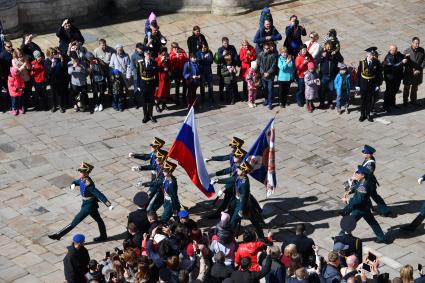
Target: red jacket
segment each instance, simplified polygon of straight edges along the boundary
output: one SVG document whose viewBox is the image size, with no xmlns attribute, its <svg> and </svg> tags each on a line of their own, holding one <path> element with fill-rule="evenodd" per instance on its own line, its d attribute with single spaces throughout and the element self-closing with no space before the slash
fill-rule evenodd
<svg viewBox="0 0 425 283">
<path fill-rule="evenodd" d="M 265 245 L 263 242 L 257 241 L 256 242 L 240 243 L 235 256 L 235 262 L 238 266 L 239 265 L 242 258 L 246 257 L 250 257 L 251 259 L 251 266 L 250 271 L 253 271 L 260 272 L 260 266 L 258 263 L 257 259 L 258 253 L 262 251 L 264 249 Z"/>
<path fill-rule="evenodd" d="M 240 76 L 245 80 L 252 61 L 256 60 L 256 51 L 254 47 L 250 46 L 247 47 L 249 48 L 241 48 L 239 53 L 241 64 L 240 72 Z M 249 50 L 251 53 L 250 55 L 246 54 L 248 53 Z"/>
<path fill-rule="evenodd" d="M 182 73 L 183 72 L 184 64 L 188 61 L 189 61 L 188 57 L 184 49 L 180 48 L 178 49 L 181 51 L 180 56 L 177 55 L 179 54 L 172 49 L 171 50 L 169 55 L 170 65 L 170 71 L 173 72 L 178 72 Z"/>
<path fill-rule="evenodd" d="M 304 78 L 304 75 L 307 70 L 308 72 L 308 69 L 307 64 L 309 63 L 304 62 L 305 57 L 299 54 L 298 55 L 295 60 L 296 77 L 300 78 Z M 316 65 L 314 58 L 308 53 L 306 53 L 306 58 L 307 56 L 310 60 L 312 62 Z"/>
<path fill-rule="evenodd" d="M 35 83 L 43 83 L 45 80 L 45 74 L 44 63 L 43 61 L 39 62 L 37 60 L 33 60 L 31 63 L 32 67 L 31 73 L 31 77 L 33 78 Z"/>
<path fill-rule="evenodd" d="M 8 85 L 9 93 L 11 97 L 18 97 L 22 95 L 22 92 L 25 86 L 25 84 L 20 74 L 14 76 L 10 75 L 9 74 L 8 81 Z"/>
</svg>

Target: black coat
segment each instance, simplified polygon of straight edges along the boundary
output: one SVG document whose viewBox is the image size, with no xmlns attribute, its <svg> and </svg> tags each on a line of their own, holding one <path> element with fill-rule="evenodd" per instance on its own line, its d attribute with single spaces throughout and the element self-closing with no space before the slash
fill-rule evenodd
<svg viewBox="0 0 425 283">
<path fill-rule="evenodd" d="M 393 56 L 390 52 L 386 55 L 383 63 L 384 67 L 384 77 L 385 81 L 395 80 L 400 81 L 403 77 L 403 70 L 404 64 L 403 66 L 402 60 L 404 59 L 404 55 L 399 52 L 398 52 L 394 55 Z"/>
<path fill-rule="evenodd" d="M 296 235 L 294 240 L 293 242 L 296 246 L 297 252 L 301 254 L 303 259 L 303 265 L 306 266 L 308 265 L 308 258 L 311 256 L 315 257 L 315 253 L 312 247 L 315 244 L 313 240 L 304 235 Z"/>
<path fill-rule="evenodd" d="M 85 41 L 85 40 L 81 33 L 79 29 L 74 26 L 71 26 L 70 31 L 66 31 L 62 25 L 58 30 L 56 34 L 56 35 L 59 39 L 59 48 L 62 54 L 66 54 L 68 49 L 69 44 L 73 41 L 77 41 L 82 43 L 83 45 Z"/>
<path fill-rule="evenodd" d="M 44 58 L 44 54 L 40 47 L 35 43 L 34 42 L 30 42 L 30 43 L 21 45 L 21 49 L 22 49 L 24 54 L 28 56 L 31 60 L 31 61 L 35 59 L 33 55 L 34 51 L 36 51 L 36 50 L 40 52 L 43 58 Z"/>
<path fill-rule="evenodd" d="M 73 245 L 67 247 L 68 251 L 63 261 L 64 265 L 64 272 L 65 278 L 68 283 L 78 283 L 85 282 L 85 274 L 89 271 L 88 266 L 89 260 L 90 262 L 90 257 L 87 249 L 83 246 L 77 249 Z"/>
<path fill-rule="evenodd" d="M 195 54 L 200 50 L 202 49 L 202 44 L 204 44 L 208 45 L 208 44 L 203 34 L 201 34 L 197 37 L 194 35 L 190 35 L 192 36 L 188 37 L 187 42 L 188 47 L 189 55 L 192 53 Z"/>
<path fill-rule="evenodd" d="M 128 223 L 132 223 L 131 222 L 135 224 L 137 228 L 137 231 L 143 235 L 143 233 L 147 233 L 149 229 L 150 225 L 150 224 L 147 217 L 147 213 L 145 209 L 138 209 L 134 211 L 129 213 L 128 218 Z"/>
<path fill-rule="evenodd" d="M 320 77 L 324 76 L 322 75 L 330 76 L 331 80 L 335 78 L 339 70 L 338 67 L 338 63 L 342 63 L 344 60 L 343 56 L 338 52 L 337 52 L 333 55 L 331 55 L 331 52 L 326 52 L 326 56 L 323 56 L 323 52 L 321 57 L 319 58 L 318 63 L 320 63 Z"/>
<path fill-rule="evenodd" d="M 265 258 L 266 262 L 260 272 L 242 271 L 234 271 L 231 276 L 231 278 L 234 282 L 235 283 L 255 283 L 259 281 L 260 279 L 264 277 L 270 272 L 271 268 L 271 263 L 272 263 L 270 255 L 269 255 Z"/>
<path fill-rule="evenodd" d="M 350 234 L 342 234 L 344 235 L 339 235 L 335 237 L 334 243 L 340 242 L 344 244 L 349 246 L 348 250 L 344 251 L 345 256 L 349 256 L 355 254 L 359 260 L 360 262 L 363 258 L 362 249 L 362 240 Z M 342 262 L 343 265 L 346 266 L 345 262 Z"/>
<path fill-rule="evenodd" d="M 5 50 L 3 50 L 0 54 L 0 79 L 7 80 L 10 73 L 10 68 L 12 65 L 12 58 L 13 60 L 12 54 Z"/>
<path fill-rule="evenodd" d="M 368 59 L 365 59 L 361 61 L 360 60 L 357 72 L 357 85 L 359 86 L 362 91 L 374 91 L 375 87 L 380 86 L 382 83 L 383 79 L 382 72 L 382 68 L 380 63 L 379 60 L 372 60 L 372 61 L 369 67 L 367 60 Z M 362 74 L 363 66 L 367 72 L 372 76 L 375 77 L 372 79 L 365 79 L 362 75 Z"/>
<path fill-rule="evenodd" d="M 232 275 L 232 271 L 231 267 L 225 265 L 225 264 L 216 263 L 212 266 L 211 271 L 210 275 L 211 277 L 209 282 L 220 283 L 225 279 L 228 278 Z"/>
</svg>

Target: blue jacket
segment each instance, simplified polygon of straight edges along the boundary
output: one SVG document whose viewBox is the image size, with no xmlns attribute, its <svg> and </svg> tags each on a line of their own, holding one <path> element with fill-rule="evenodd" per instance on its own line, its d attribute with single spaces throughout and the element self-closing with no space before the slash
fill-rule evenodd
<svg viewBox="0 0 425 283">
<path fill-rule="evenodd" d="M 184 66 L 183 73 L 184 79 L 189 80 L 187 79 L 192 79 L 192 76 L 196 76 L 200 75 L 199 65 L 196 63 L 191 62 L 193 61 L 187 61 Z"/>
<path fill-rule="evenodd" d="M 345 95 L 349 96 L 350 95 L 351 83 L 351 76 L 347 71 L 345 81 L 346 79 L 346 84 L 347 88 L 346 89 L 346 93 L 342 94 L 342 76 L 339 72 L 337 75 L 334 81 L 334 85 L 336 92 L 337 96 Z"/>
<path fill-rule="evenodd" d="M 294 79 L 294 75 L 295 69 L 293 60 L 292 60 L 288 63 L 286 62 L 286 58 L 282 57 L 284 56 L 279 56 L 278 61 L 278 69 L 279 69 L 277 81 L 291 81 Z"/>
<path fill-rule="evenodd" d="M 211 66 L 213 63 L 213 55 L 211 51 L 210 50 L 207 52 L 202 52 L 201 50 L 196 53 L 196 55 L 198 64 L 201 75 L 207 75 L 212 74 L 212 70 Z M 205 58 L 205 56 L 208 52 L 209 56 L 208 58 Z"/>
<path fill-rule="evenodd" d="M 267 32 L 263 29 L 258 29 L 253 40 L 254 43 L 256 43 L 256 53 L 259 54 L 262 50 L 263 45 L 266 41 L 266 37 L 269 36 L 271 36 L 271 41 L 277 41 L 282 40 L 282 36 L 274 26 L 272 26 L 269 32 Z"/>
</svg>

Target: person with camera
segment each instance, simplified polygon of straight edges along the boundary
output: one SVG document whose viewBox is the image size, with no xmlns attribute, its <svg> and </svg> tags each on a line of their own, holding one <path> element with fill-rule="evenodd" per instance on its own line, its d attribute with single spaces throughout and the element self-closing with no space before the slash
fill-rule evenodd
<svg viewBox="0 0 425 283">
<path fill-rule="evenodd" d="M 166 102 L 170 97 L 170 84 L 171 86 L 170 75 L 171 77 L 170 68 L 169 55 L 167 51 L 167 47 L 163 46 L 160 49 L 159 56 L 155 59 L 157 63 L 158 67 L 158 86 L 155 93 L 155 101 L 156 111 L 160 113 L 164 110 L 168 110 Z M 162 109 L 160 106 L 161 103 Z"/>
<path fill-rule="evenodd" d="M 391 112 L 391 108 L 398 108 L 396 105 L 396 95 L 399 90 L 401 82 L 403 78 L 403 74 L 404 66 L 408 61 L 406 56 L 399 52 L 396 45 L 390 45 L 389 50 L 383 61 L 384 77 L 386 87 L 384 97 L 384 107 L 383 107 L 386 112 Z"/>
<path fill-rule="evenodd" d="M 403 105 L 406 106 L 410 96 L 410 103 L 413 105 L 418 106 L 417 97 L 417 90 L 419 85 L 422 84 L 423 78 L 423 70 L 425 66 L 425 52 L 423 48 L 419 46 L 421 40 L 417 37 L 413 37 L 412 39 L 410 48 L 406 49 L 404 53 L 407 59 L 407 63 L 405 65 L 404 77 L 403 82 L 404 86 L 403 91 Z"/>
<path fill-rule="evenodd" d="M 61 54 L 59 49 L 57 48 L 48 48 L 46 51 L 46 58 L 44 63 L 46 75 L 46 83 L 50 86 L 51 96 L 51 112 L 55 112 L 58 106 L 61 113 L 65 113 L 65 110 L 67 105 L 68 83 L 69 83 L 68 78 L 67 65 L 66 58 Z"/>
<path fill-rule="evenodd" d="M 374 98 L 377 92 L 379 92 L 380 86 L 382 83 L 382 73 L 381 66 L 380 62 L 376 58 L 378 54 L 376 47 L 370 47 L 365 50 L 367 55 L 365 59 L 359 62 L 357 73 L 358 73 L 356 90 L 360 92 L 361 98 L 361 103 L 360 110 L 361 114 L 359 119 L 360 123 L 367 119 L 370 122 L 374 122 L 371 112 L 373 105 Z"/>
<path fill-rule="evenodd" d="M 307 35 L 305 28 L 303 26 L 299 25 L 299 21 L 297 16 L 296 15 L 292 15 L 289 20 L 290 21 L 289 25 L 285 28 L 285 33 L 286 37 L 284 42 L 284 46 L 287 47 L 289 54 L 295 57 L 297 55 L 301 48 L 303 44 L 302 39 L 301 37 Z"/>
<path fill-rule="evenodd" d="M 199 103 L 196 98 L 196 91 L 200 84 L 200 80 L 201 76 L 200 77 L 199 63 L 198 65 L 196 54 L 191 53 L 189 57 L 190 57 L 190 60 L 184 64 L 183 75 L 185 82 L 187 86 L 187 108 L 189 109 L 193 106 L 195 106 L 199 104 Z"/>
<path fill-rule="evenodd" d="M 94 168 L 95 167 L 83 161 L 77 170 L 80 174 L 80 178 L 72 182 L 70 186 L 71 190 L 74 190 L 76 186 L 79 186 L 82 199 L 82 205 L 80 211 L 74 218 L 71 223 L 64 227 L 63 229 L 56 233 L 48 235 L 49 238 L 53 240 L 59 240 L 75 227 L 89 215 L 97 222 L 100 233 L 100 236 L 93 239 L 95 242 L 107 240 L 106 227 L 103 220 L 98 211 L 99 206 L 98 203 L 99 201 L 103 203 L 111 210 L 114 208 L 104 194 L 98 190 L 89 175 Z"/>
<path fill-rule="evenodd" d="M 73 20 L 69 18 L 65 18 L 62 23 L 57 32 L 56 35 L 59 39 L 59 48 L 62 54 L 66 54 L 70 43 L 74 41 L 75 41 L 79 42 L 82 46 L 84 44 L 85 40 L 81 33 L 79 29 L 73 25 Z"/>
<path fill-rule="evenodd" d="M 71 88 L 74 95 L 74 111 L 78 112 L 79 111 L 86 111 L 88 106 L 88 102 L 87 77 L 88 74 L 86 66 L 83 61 L 81 61 L 78 55 L 74 50 L 70 54 L 71 61 L 68 64 L 68 73 L 71 79 Z"/>
<path fill-rule="evenodd" d="M 366 167 L 359 165 L 357 169 L 352 178 L 356 183 L 352 189 L 354 191 L 354 195 L 349 199 L 347 195 L 346 195 L 341 199 L 346 205 L 344 209 L 339 212 L 343 216 L 348 215 L 352 215 L 357 221 L 363 218 L 371 227 L 374 232 L 376 236 L 375 242 L 380 243 L 385 243 L 386 239 L 383 231 L 379 224 L 371 212 L 370 190 L 370 185 L 366 179 L 367 176 L 371 174 L 369 170 Z"/>
<path fill-rule="evenodd" d="M 234 45 L 230 45 L 228 37 L 222 37 L 222 46 L 218 48 L 217 54 L 218 58 L 217 67 L 217 74 L 219 77 L 219 92 L 220 100 L 224 102 L 224 88 L 225 86 L 224 77 L 222 74 L 223 66 L 227 66 L 225 58 L 227 54 L 230 58 L 230 64 L 236 71 L 236 68 L 239 64 L 239 57 L 236 49 Z M 237 87 L 236 80 L 232 80 L 230 88 L 235 97 L 237 93 Z"/>
</svg>

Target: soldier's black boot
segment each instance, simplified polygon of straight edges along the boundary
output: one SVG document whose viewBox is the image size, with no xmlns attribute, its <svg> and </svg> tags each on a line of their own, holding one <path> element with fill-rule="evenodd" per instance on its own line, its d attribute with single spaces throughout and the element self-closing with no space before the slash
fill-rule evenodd
<svg viewBox="0 0 425 283">
<path fill-rule="evenodd" d="M 144 117 L 142 121 L 142 123 L 147 123 L 148 119 L 149 121 L 148 107 L 147 103 L 144 103 L 143 106 L 143 111 Z"/>
<path fill-rule="evenodd" d="M 95 242 L 103 241 L 107 239 L 106 227 L 103 221 L 103 220 L 100 221 L 96 223 L 98 223 L 98 227 L 100 232 L 100 236 L 98 237 L 96 237 L 92 240 Z"/>
<path fill-rule="evenodd" d="M 73 228 L 70 224 L 66 226 L 61 230 L 57 233 L 49 235 L 48 236 L 50 239 L 55 240 L 59 240 L 65 235 L 73 229 Z"/>
<path fill-rule="evenodd" d="M 148 104 L 148 118 L 154 123 L 158 122 L 157 121 L 153 116 L 153 106 L 152 104 Z"/>
<path fill-rule="evenodd" d="M 410 232 L 414 232 L 418 226 L 422 223 L 425 218 L 425 216 L 419 215 L 409 224 L 405 225 L 404 225 L 400 227 L 400 229 Z"/>
</svg>

